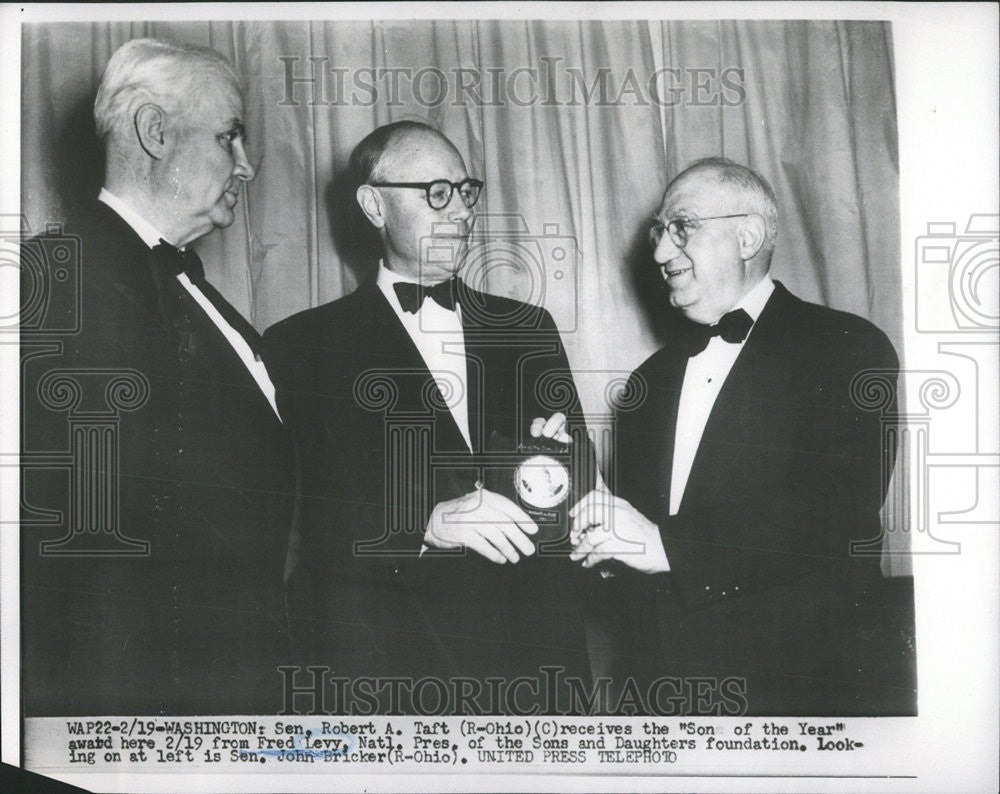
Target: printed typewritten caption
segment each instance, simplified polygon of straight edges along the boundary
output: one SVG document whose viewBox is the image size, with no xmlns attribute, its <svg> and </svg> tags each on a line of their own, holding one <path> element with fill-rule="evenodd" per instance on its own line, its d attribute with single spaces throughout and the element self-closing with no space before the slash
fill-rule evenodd
<svg viewBox="0 0 1000 794">
<path fill-rule="evenodd" d="M 28 765 L 39 772 L 84 771 L 148 771 L 169 769 L 210 773 L 329 770 L 333 766 L 348 766 L 357 772 L 428 772 L 502 765 L 509 771 L 601 771 L 625 774 L 679 774 L 711 768 L 728 769 L 752 756 L 757 765 L 777 774 L 811 754 L 810 767 L 822 771 L 827 757 L 840 774 L 855 761 L 870 765 L 876 755 L 886 762 L 876 719 L 770 718 L 734 719 L 638 717 L 621 718 L 477 717 L 422 718 L 387 716 L 383 717 L 105 718 L 39 718 L 27 720 Z"/>
</svg>

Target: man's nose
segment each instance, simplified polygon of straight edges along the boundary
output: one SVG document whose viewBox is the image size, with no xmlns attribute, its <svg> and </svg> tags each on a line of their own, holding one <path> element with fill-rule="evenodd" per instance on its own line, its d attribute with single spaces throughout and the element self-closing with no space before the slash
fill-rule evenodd
<svg viewBox="0 0 1000 794">
<path fill-rule="evenodd" d="M 236 164 L 234 170 L 234 174 L 243 181 L 250 181 L 254 179 L 256 172 L 247 155 L 243 142 L 237 139 L 233 144 L 233 149 Z"/>
<path fill-rule="evenodd" d="M 465 222 L 474 214 L 473 208 L 467 206 L 461 196 L 460 191 L 455 189 L 448 207 L 449 220 Z"/>
<path fill-rule="evenodd" d="M 664 265 L 669 263 L 680 256 L 683 249 L 679 248 L 673 241 L 669 233 L 665 229 L 653 251 L 653 257 L 655 262 L 660 265 Z"/>
</svg>

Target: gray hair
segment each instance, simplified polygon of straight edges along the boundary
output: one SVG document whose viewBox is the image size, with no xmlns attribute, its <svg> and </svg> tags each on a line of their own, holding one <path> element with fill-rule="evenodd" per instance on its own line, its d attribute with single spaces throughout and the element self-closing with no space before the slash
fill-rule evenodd
<svg viewBox="0 0 1000 794">
<path fill-rule="evenodd" d="M 766 238 L 764 244 L 764 252 L 768 261 L 774 248 L 778 230 L 778 209 L 775 195 L 769 183 L 762 176 L 751 169 L 727 158 L 721 157 L 706 157 L 691 163 L 674 181 L 695 171 L 710 171 L 722 185 L 729 189 L 739 200 L 740 208 L 761 216 L 765 223 Z"/>
<path fill-rule="evenodd" d="M 192 105 L 192 97 L 197 97 L 199 86 L 207 76 L 216 76 L 232 84 L 236 91 L 240 92 L 240 80 L 230 63 L 219 53 L 211 48 L 185 43 L 176 43 L 147 38 L 131 40 L 119 48 L 108 62 L 95 99 L 94 112 L 97 135 L 106 145 L 111 137 L 128 135 L 135 112 L 144 102 L 153 102 L 169 113 L 182 113 Z"/>
</svg>

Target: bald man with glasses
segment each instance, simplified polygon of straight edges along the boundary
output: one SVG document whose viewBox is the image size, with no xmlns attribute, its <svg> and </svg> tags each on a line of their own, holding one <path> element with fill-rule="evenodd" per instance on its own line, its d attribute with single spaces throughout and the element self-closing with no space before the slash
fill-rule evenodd
<svg viewBox="0 0 1000 794">
<path fill-rule="evenodd" d="M 884 333 L 860 317 L 800 300 L 768 275 L 778 229 L 778 208 L 770 185 L 754 171 L 721 157 L 694 162 L 670 183 L 648 233 L 653 255 L 677 321 L 671 341 L 633 372 L 630 393 L 647 395 L 641 406 L 618 416 L 615 466 L 607 488 L 595 491 L 574 507 L 574 559 L 619 573 L 609 587 L 624 590 L 623 623 L 633 620 L 623 672 L 675 677 L 701 687 L 700 696 L 686 698 L 680 712 L 710 714 L 901 714 L 913 710 L 912 670 L 902 670 L 904 617 L 889 606 L 877 556 L 858 552 L 882 535 L 879 515 L 896 452 L 877 412 L 863 410 L 852 397 L 855 377 L 876 369 L 888 389 L 894 389 L 899 361 Z"/>
<path fill-rule="evenodd" d="M 574 580 L 580 574 L 567 552 L 539 554 L 538 525 L 516 502 L 487 487 L 483 461 L 499 438 L 527 439 L 531 418 L 542 414 L 537 387 L 546 373 L 570 373 L 557 329 L 546 310 L 478 291 L 461 279 L 483 181 L 470 176 L 460 153 L 444 135 L 423 123 L 403 121 L 378 128 L 358 145 L 349 160 L 359 208 L 379 239 L 382 253 L 373 276 L 348 296 L 284 320 L 265 333 L 265 361 L 274 375 L 281 414 L 292 428 L 298 449 L 301 528 L 295 559 L 290 559 L 289 602 L 301 664 L 325 664 L 347 679 L 373 678 L 380 711 L 393 708 L 392 694 L 381 685 L 390 678 L 463 680 L 469 694 L 488 711 L 510 711 L 526 705 L 490 696 L 483 685 L 488 677 L 511 681 L 521 675 L 544 687 L 542 666 L 555 665 L 589 689 L 589 667 Z M 347 702 L 326 707 L 349 710 Z"/>
</svg>

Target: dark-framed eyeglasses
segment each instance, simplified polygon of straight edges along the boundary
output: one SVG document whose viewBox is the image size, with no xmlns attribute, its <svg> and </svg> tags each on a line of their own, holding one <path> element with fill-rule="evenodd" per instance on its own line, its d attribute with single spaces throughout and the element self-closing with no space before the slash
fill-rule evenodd
<svg viewBox="0 0 1000 794">
<path fill-rule="evenodd" d="M 748 217 L 751 213 L 741 213 L 718 216 L 713 216 L 698 218 L 680 218 L 669 221 L 665 226 L 659 219 L 654 218 L 649 230 L 648 237 L 650 244 L 653 249 L 657 248 L 665 232 L 669 234 L 671 240 L 676 247 L 683 249 L 688 242 L 690 230 L 697 228 L 699 223 L 712 220 Z"/>
<path fill-rule="evenodd" d="M 370 182 L 369 185 L 375 187 L 410 188 L 424 190 L 427 202 L 430 207 L 437 210 L 445 208 L 450 203 L 454 190 L 457 189 L 465 207 L 472 208 L 478 201 L 484 182 L 474 178 L 467 178 L 459 182 L 452 182 L 446 179 L 435 180 L 430 182 Z"/>
</svg>

